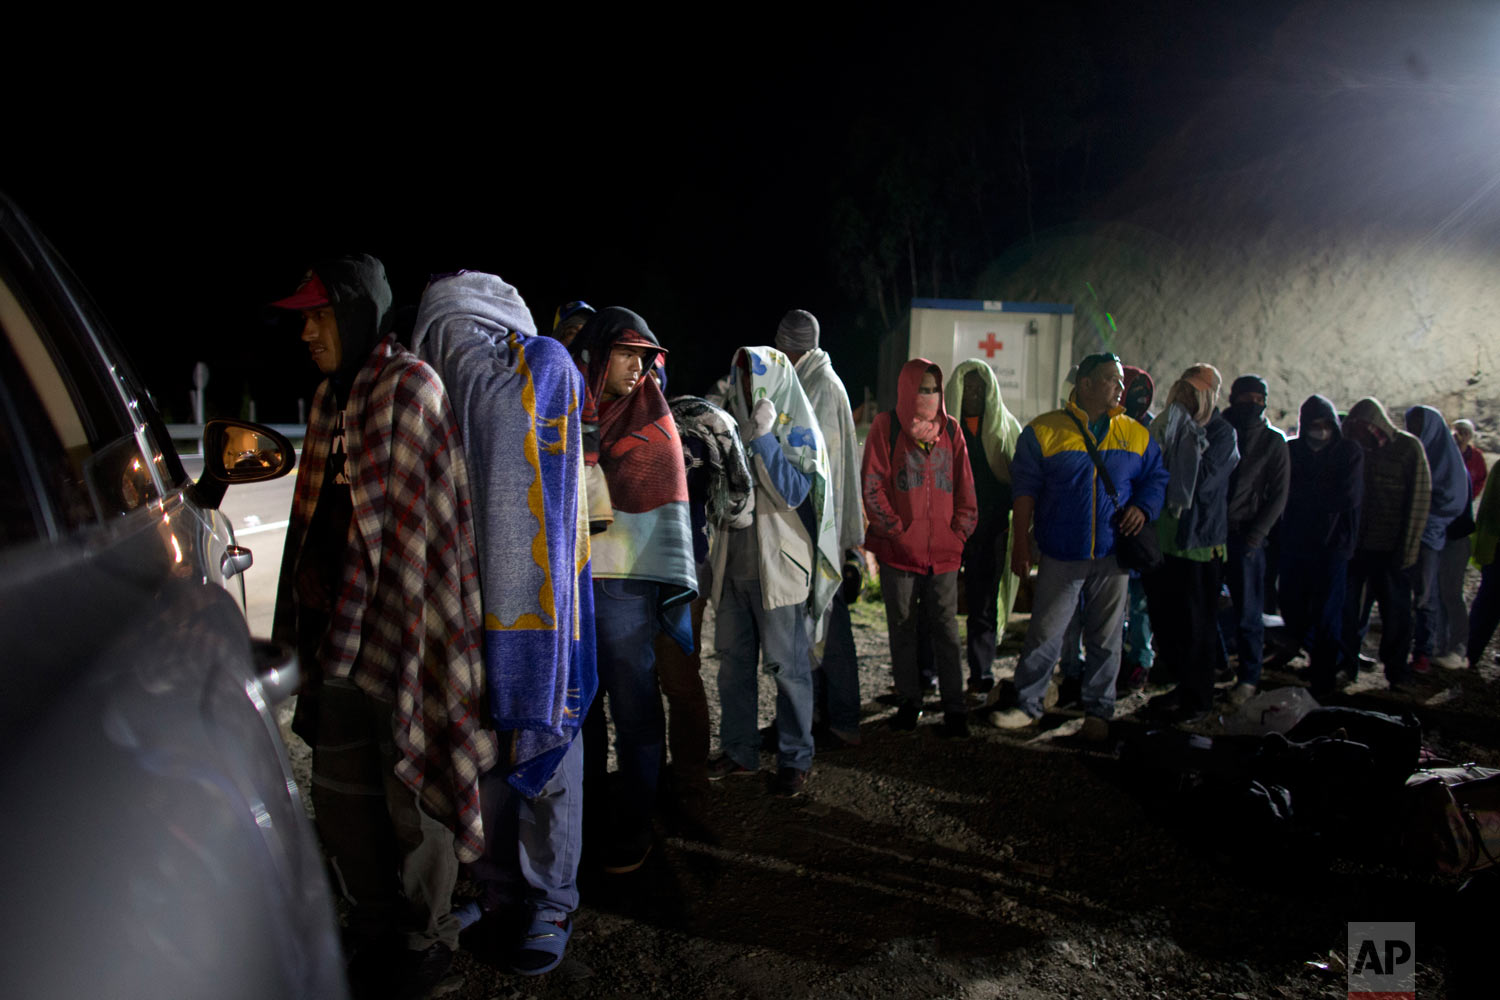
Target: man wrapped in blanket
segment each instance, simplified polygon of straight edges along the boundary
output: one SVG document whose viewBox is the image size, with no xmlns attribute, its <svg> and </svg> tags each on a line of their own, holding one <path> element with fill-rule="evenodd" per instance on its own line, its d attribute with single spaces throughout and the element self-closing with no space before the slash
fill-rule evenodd
<svg viewBox="0 0 1500 1000">
<path fill-rule="evenodd" d="M 808 310 L 792 309 L 782 319 L 777 330 L 776 347 L 786 353 L 815 414 L 825 441 L 829 475 L 828 506 L 833 510 L 836 536 L 844 562 L 858 558 L 865 531 L 860 475 L 859 443 L 846 388 L 834 369 L 830 355 L 819 346 L 820 324 Z M 821 656 L 815 676 L 815 699 L 823 723 L 817 730 L 818 749 L 835 750 L 859 744 L 860 702 L 858 668 L 848 602 L 839 586 L 824 610 L 814 637 L 822 636 Z"/>
<path fill-rule="evenodd" d="M 665 739 L 665 725 L 653 646 L 658 631 L 663 631 L 687 654 L 694 648 L 689 610 L 698 590 L 682 444 L 658 379 L 646 376 L 663 350 L 644 319 L 627 308 L 608 307 L 591 316 L 569 347 L 582 374 L 586 394 L 583 412 L 585 462 L 603 474 L 590 480 L 589 507 L 600 507 L 592 484 L 600 479 L 607 485 L 609 511 L 591 510 L 590 521 L 608 525 L 591 538 L 593 583 L 599 679 L 615 729 L 619 777 L 609 801 L 604 799 L 607 744 L 602 697 L 586 719 L 587 852 L 607 874 L 624 874 L 640 868 L 652 846 L 652 811 L 656 799 Z"/>
<path fill-rule="evenodd" d="M 478 782 L 498 757 L 494 733 L 484 725 L 484 672 L 480 654 L 481 613 L 466 466 L 449 400 L 435 371 L 387 334 L 391 296 L 382 262 L 361 254 L 315 263 L 294 294 L 272 305 L 303 314 L 302 338 L 324 379 L 314 396 L 294 494 L 277 596 L 274 635 L 297 646 L 306 674 L 293 729 L 313 747 L 312 795 L 320 837 L 341 888 L 353 905 L 348 920 L 351 983 L 358 995 L 423 996 L 447 977 L 460 926 L 450 906 L 460 860 L 477 860 L 484 849 Z"/>
<path fill-rule="evenodd" d="M 499 957 L 515 972 L 534 976 L 560 964 L 578 904 L 577 871 L 582 844 L 583 742 L 577 737 L 596 688 L 587 509 L 582 505 L 583 452 L 580 422 L 583 382 L 563 344 L 537 334 L 529 311 L 517 290 L 497 276 L 472 271 L 435 278 L 424 291 L 413 332 L 413 348 L 440 372 L 460 423 L 469 470 L 483 609 L 483 654 L 489 715 L 503 738 L 501 761 L 479 781 L 487 850 L 472 866 L 487 927 L 500 932 Z"/>
<path fill-rule="evenodd" d="M 726 409 L 736 419 L 748 454 L 755 487 L 754 514 L 750 527 L 721 527 L 713 546 L 716 649 L 720 656 L 721 756 L 709 765 L 711 779 L 758 772 L 760 740 L 757 724 L 757 666 L 763 651 L 765 668 L 777 683 L 776 719 L 778 768 L 773 790 L 782 798 L 802 795 L 814 754 L 812 731 L 813 695 L 810 661 L 811 629 L 841 583 L 840 558 L 824 439 L 816 416 L 787 356 L 773 347 L 745 347 L 735 354 Z"/>
</svg>

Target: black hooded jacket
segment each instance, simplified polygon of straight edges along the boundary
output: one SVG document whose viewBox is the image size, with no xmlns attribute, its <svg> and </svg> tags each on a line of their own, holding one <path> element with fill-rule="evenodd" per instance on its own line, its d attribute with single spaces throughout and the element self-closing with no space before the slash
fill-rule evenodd
<svg viewBox="0 0 1500 1000">
<path fill-rule="evenodd" d="M 1323 396 L 1314 394 L 1303 403 L 1299 415 L 1299 436 L 1288 444 L 1290 487 L 1282 526 L 1281 551 L 1288 555 L 1332 550 L 1347 558 L 1353 554 L 1357 538 L 1364 481 L 1363 467 L 1364 455 L 1359 445 L 1343 436 L 1333 404 Z M 1328 420 L 1333 426 L 1332 438 L 1318 451 L 1311 447 L 1305 432 L 1312 422 Z"/>
<path fill-rule="evenodd" d="M 326 630 L 330 602 L 340 583 L 353 507 L 345 471 L 342 423 L 335 444 L 328 457 L 318 501 L 304 542 L 302 564 L 310 569 L 298 575 L 298 602 L 304 609 L 299 616 L 299 628 L 311 632 L 300 637 L 305 663 Z M 326 288 L 337 322 L 340 341 L 340 367 L 328 377 L 341 411 L 347 403 L 353 380 L 382 338 L 390 316 L 392 295 L 382 262 L 372 256 L 360 254 L 321 261 L 311 266 Z"/>
<path fill-rule="evenodd" d="M 328 293 L 338 326 L 341 355 L 339 368 L 330 375 L 341 405 L 345 402 L 355 376 L 388 330 L 391 317 L 392 294 L 382 262 L 371 255 L 357 254 L 320 261 L 310 268 L 321 279 Z"/>
</svg>

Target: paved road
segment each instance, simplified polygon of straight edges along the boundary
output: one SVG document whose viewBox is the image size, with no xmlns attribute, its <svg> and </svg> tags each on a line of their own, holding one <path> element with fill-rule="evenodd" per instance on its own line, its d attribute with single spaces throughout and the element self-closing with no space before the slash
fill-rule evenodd
<svg viewBox="0 0 1500 1000">
<path fill-rule="evenodd" d="M 231 523 L 238 543 L 254 552 L 254 563 L 245 575 L 246 614 L 251 634 L 264 638 L 271 633 L 276 588 L 295 478 L 295 472 L 275 481 L 230 487 L 220 507 Z M 201 461 L 185 456 L 183 460 L 189 474 L 195 478 L 201 473 Z"/>
</svg>

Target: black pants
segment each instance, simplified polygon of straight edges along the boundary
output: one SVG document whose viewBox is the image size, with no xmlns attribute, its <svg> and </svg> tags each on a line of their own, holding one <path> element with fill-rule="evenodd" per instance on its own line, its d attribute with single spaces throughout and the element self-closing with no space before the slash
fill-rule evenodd
<svg viewBox="0 0 1500 1000">
<path fill-rule="evenodd" d="M 1004 565 L 1008 534 L 1005 518 L 996 518 L 986 522 L 983 518 L 965 545 L 963 556 L 965 599 L 967 610 L 967 653 L 968 675 L 970 683 L 992 678 L 992 666 L 996 654 L 999 627 L 998 598 L 1001 580 L 1006 569 Z"/>
<path fill-rule="evenodd" d="M 1472 666 L 1478 666 L 1500 620 L 1500 562 L 1493 562 L 1483 567 L 1480 588 L 1470 609 L 1469 628 L 1467 647 L 1468 662 Z"/>
<path fill-rule="evenodd" d="M 1217 629 L 1217 607 L 1223 579 L 1223 559 L 1216 557 L 1209 561 L 1197 561 L 1167 554 L 1161 567 L 1143 578 L 1158 661 L 1165 660 L 1176 679 L 1179 702 L 1187 709 L 1209 709 L 1212 704 L 1215 671 L 1222 653 L 1222 645 Z"/>
<path fill-rule="evenodd" d="M 1390 683 L 1401 683 L 1409 678 L 1408 657 L 1411 651 L 1413 635 L 1412 583 L 1409 569 L 1400 567 L 1396 552 L 1357 551 L 1349 562 L 1348 570 L 1344 627 L 1344 648 L 1356 657 L 1350 665 L 1352 673 L 1357 666 L 1357 658 L 1372 608 L 1378 601 L 1382 626 L 1379 654 L 1386 678 Z"/>
</svg>

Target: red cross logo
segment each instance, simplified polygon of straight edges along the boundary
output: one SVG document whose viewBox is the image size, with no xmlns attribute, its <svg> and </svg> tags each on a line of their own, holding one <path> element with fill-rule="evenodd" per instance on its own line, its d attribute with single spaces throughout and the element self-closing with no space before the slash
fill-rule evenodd
<svg viewBox="0 0 1500 1000">
<path fill-rule="evenodd" d="M 979 342 L 978 347 L 986 352 L 987 358 L 993 358 L 996 352 L 1003 349 L 1003 342 L 996 340 L 994 332 L 989 332 L 984 340 Z"/>
</svg>

